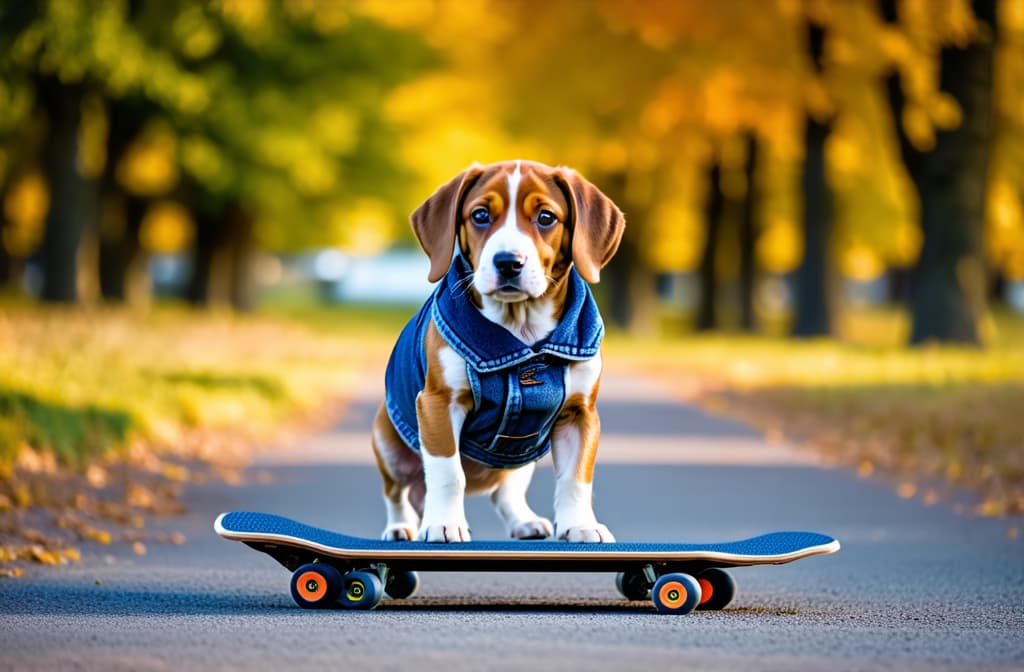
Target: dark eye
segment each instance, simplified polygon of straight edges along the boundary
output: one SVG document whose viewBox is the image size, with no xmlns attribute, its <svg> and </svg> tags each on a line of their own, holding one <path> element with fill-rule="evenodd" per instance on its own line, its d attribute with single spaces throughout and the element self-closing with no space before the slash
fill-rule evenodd
<svg viewBox="0 0 1024 672">
<path fill-rule="evenodd" d="M 483 207 L 478 207 L 471 212 L 471 218 L 474 223 L 479 226 L 484 226 L 489 225 L 492 221 L 491 215 L 488 209 Z"/>
<path fill-rule="evenodd" d="M 551 212 L 547 210 L 542 210 L 537 217 L 537 223 L 540 228 L 549 228 L 555 225 L 558 221 L 557 217 Z"/>
</svg>

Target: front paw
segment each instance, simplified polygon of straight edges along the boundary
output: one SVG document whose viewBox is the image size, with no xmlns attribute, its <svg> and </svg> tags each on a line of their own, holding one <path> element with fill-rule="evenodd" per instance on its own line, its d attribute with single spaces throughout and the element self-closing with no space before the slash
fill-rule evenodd
<svg viewBox="0 0 1024 672">
<path fill-rule="evenodd" d="M 405 525 L 389 525 L 382 534 L 382 540 L 387 541 L 411 541 L 415 536 L 413 529 Z"/>
<path fill-rule="evenodd" d="M 553 536 L 553 527 L 551 522 L 545 518 L 539 517 L 535 519 L 521 522 L 512 527 L 510 531 L 510 536 L 515 539 L 525 540 L 528 539 L 546 539 Z"/>
<path fill-rule="evenodd" d="M 425 524 L 421 526 L 418 536 L 418 540 L 433 543 L 467 542 L 471 540 L 470 531 L 468 525 L 464 520 L 460 522 L 451 522 L 432 524 Z"/>
<path fill-rule="evenodd" d="M 571 525 L 564 528 L 560 525 L 558 526 L 559 532 L 558 538 L 564 540 L 574 543 L 611 543 L 615 542 L 615 538 L 605 525 L 595 522 L 581 525 Z"/>
</svg>

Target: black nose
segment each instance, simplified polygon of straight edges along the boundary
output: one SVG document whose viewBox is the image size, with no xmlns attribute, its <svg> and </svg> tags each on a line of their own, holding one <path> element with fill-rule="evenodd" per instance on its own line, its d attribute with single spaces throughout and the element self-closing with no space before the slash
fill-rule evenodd
<svg viewBox="0 0 1024 672">
<path fill-rule="evenodd" d="M 510 252 L 498 252 L 493 256 L 493 261 L 498 273 L 502 278 L 510 280 L 518 277 L 521 273 L 523 266 L 523 259 L 521 255 Z"/>
</svg>

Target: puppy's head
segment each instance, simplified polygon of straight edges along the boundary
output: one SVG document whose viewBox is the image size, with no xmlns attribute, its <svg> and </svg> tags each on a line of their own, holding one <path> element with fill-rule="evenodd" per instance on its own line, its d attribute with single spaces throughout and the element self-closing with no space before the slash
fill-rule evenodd
<svg viewBox="0 0 1024 672">
<path fill-rule="evenodd" d="M 413 229 L 431 261 L 430 281 L 437 281 L 448 271 L 456 242 L 474 270 L 473 287 L 480 294 L 503 303 L 523 301 L 542 296 L 563 277 L 572 263 L 587 282 L 598 283 L 601 268 L 611 259 L 619 245 L 625 224 L 623 215 L 609 198 L 571 169 L 526 161 L 512 161 L 486 165 L 475 164 L 441 187 L 410 215 Z"/>
</svg>

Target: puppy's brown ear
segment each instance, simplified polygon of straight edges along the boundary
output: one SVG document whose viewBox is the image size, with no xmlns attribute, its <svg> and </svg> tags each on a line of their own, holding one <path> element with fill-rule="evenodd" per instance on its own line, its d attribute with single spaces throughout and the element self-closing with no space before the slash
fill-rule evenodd
<svg viewBox="0 0 1024 672">
<path fill-rule="evenodd" d="M 431 260 L 431 266 L 428 277 L 430 282 L 437 282 L 447 273 L 453 256 L 456 232 L 459 224 L 461 203 L 466 192 L 483 172 L 483 167 L 476 162 L 453 179 L 439 188 L 410 215 L 410 223 L 423 249 Z"/>
<path fill-rule="evenodd" d="M 599 282 L 601 269 L 608 263 L 618 249 L 625 226 L 624 216 L 617 206 L 596 187 L 573 170 L 562 167 L 555 172 L 555 180 L 564 191 L 572 210 L 571 222 L 573 262 L 583 279 L 591 283 Z"/>
</svg>

